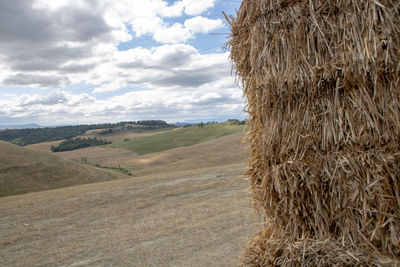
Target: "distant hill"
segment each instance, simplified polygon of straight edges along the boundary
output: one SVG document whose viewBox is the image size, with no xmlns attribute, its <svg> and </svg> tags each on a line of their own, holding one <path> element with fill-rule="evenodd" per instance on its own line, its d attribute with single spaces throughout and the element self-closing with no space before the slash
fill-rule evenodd
<svg viewBox="0 0 400 267">
<path fill-rule="evenodd" d="M 164 132 L 157 135 L 140 138 L 140 139 L 131 141 L 117 142 L 110 145 L 111 147 L 122 148 L 134 151 L 140 155 L 173 149 L 178 147 L 189 146 L 215 139 L 216 138 L 244 131 L 244 125 L 232 125 L 229 123 L 218 123 L 202 124 L 202 123 L 195 126 L 184 127 L 175 131 Z"/>
<path fill-rule="evenodd" d="M 164 151 L 134 156 L 127 154 L 113 157 L 108 155 L 104 156 L 104 160 L 100 160 L 102 165 L 111 166 L 121 166 L 132 171 L 135 177 L 143 175 L 154 174 L 163 174 L 176 171 L 185 171 L 205 168 L 225 166 L 233 164 L 241 164 L 245 167 L 249 153 L 246 149 L 249 143 L 243 143 L 242 141 L 245 135 L 244 131 L 235 133 L 220 137 L 204 142 L 199 143 L 191 146 L 183 146 Z M 88 160 L 93 161 L 99 160 L 94 152 L 92 155 L 88 154 Z M 93 151 L 97 148 L 94 146 Z"/>
<path fill-rule="evenodd" d="M 128 177 L 122 174 L 106 170 L 101 170 L 94 167 L 82 165 L 44 152 L 35 151 L 5 142 L 0 141 L 0 197 L 38 191 L 83 184 L 111 180 Z"/>
<path fill-rule="evenodd" d="M 195 125 L 200 123 L 196 123 L 182 122 L 177 122 L 172 125 L 174 125 L 178 127 L 181 127 Z"/>
<path fill-rule="evenodd" d="M 175 125 L 180 124 L 189 124 L 187 125 L 193 124 L 197 124 L 211 122 L 220 122 L 218 123 L 226 122 L 235 118 L 225 116 L 221 116 L 219 117 L 207 118 L 193 119 L 189 120 L 185 120 L 181 122 L 174 123 Z M 245 120 L 246 118 L 247 117 L 239 116 L 239 117 L 235 119 L 241 120 Z"/>
<path fill-rule="evenodd" d="M 53 127 L 34 128 L 12 129 L 5 129 L 0 132 L 0 140 L 23 146 L 45 142 L 67 139 L 76 137 L 83 134 L 88 131 L 103 129 L 105 134 L 109 134 L 123 130 L 128 130 L 141 132 L 172 128 L 176 126 L 167 124 L 166 122 L 159 120 L 144 120 L 146 121 L 110 123 L 85 125 L 76 125 Z"/>
<path fill-rule="evenodd" d="M 24 124 L 22 125 L 0 125 L 0 129 L 21 129 L 34 128 L 38 128 L 42 127 L 42 126 L 35 124 Z"/>
</svg>

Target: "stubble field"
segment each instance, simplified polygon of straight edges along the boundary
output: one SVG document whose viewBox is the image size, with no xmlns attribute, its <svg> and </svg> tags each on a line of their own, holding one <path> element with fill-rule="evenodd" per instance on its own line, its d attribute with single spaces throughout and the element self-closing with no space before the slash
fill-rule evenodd
<svg viewBox="0 0 400 267">
<path fill-rule="evenodd" d="M 0 266 L 237 266 L 239 262 L 239 255 L 247 245 L 247 240 L 259 230 L 258 221 L 254 214 L 246 191 L 249 184 L 242 175 L 245 170 L 247 154 L 245 146 L 241 141 L 244 136 L 243 131 L 231 134 L 189 146 L 178 147 L 169 150 L 141 155 L 131 150 L 107 146 L 86 148 L 67 152 L 39 154 L 46 150 L 47 143 L 30 146 L 24 155 L 40 155 L 71 167 L 79 165 L 83 168 L 96 169 L 95 164 L 111 167 L 120 166 L 130 171 L 132 175 L 112 181 L 80 185 L 58 189 L 0 198 Z M 35 163 L 37 156 L 26 158 L 32 161 L 29 171 L 40 177 L 37 166 L 48 166 L 42 162 Z M 62 173 L 69 173 L 67 168 L 61 168 Z M 81 158 L 87 159 L 88 163 L 82 164 Z M 112 169 L 97 169 L 113 173 Z"/>
<path fill-rule="evenodd" d="M 153 266 L 237 266 L 239 255 L 246 245 L 246 240 L 257 231 L 257 220 L 252 215 L 246 191 L 247 184 L 241 175 L 244 170 L 243 164 L 237 164 L 198 170 L 148 176 L 79 186 L 9 197 L 0 198 L 0 265 L 5 266 Z"/>
</svg>

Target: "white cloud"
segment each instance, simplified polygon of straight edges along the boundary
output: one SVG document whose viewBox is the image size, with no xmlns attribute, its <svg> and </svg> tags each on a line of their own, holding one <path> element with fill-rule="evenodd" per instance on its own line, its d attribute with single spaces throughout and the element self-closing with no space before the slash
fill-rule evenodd
<svg viewBox="0 0 400 267">
<path fill-rule="evenodd" d="M 146 34 L 153 34 L 159 31 L 164 28 L 164 23 L 161 18 L 157 17 L 148 18 L 144 17 L 145 18 L 135 18 L 131 23 L 132 30 L 136 33 L 136 37 L 139 37 Z"/>
<path fill-rule="evenodd" d="M 221 28 L 224 26 L 221 19 L 210 19 L 199 16 L 192 18 L 186 20 L 183 25 L 179 23 L 176 23 L 169 27 L 162 27 L 157 29 L 154 33 L 153 37 L 157 42 L 164 43 L 176 43 L 185 42 L 190 39 L 194 38 L 197 33 L 201 33 L 205 34 L 210 32 L 216 29 Z"/>
<path fill-rule="evenodd" d="M 124 81 L 120 80 L 116 80 L 116 81 L 102 85 L 99 87 L 94 89 L 93 92 L 96 93 L 101 93 L 105 92 L 114 91 L 126 86 L 127 86 L 127 83 Z"/>
<path fill-rule="evenodd" d="M 53 11 L 61 8 L 65 6 L 67 6 L 70 1 L 68 0 L 57 0 L 47 1 L 41 0 L 37 0 L 33 2 L 33 7 L 39 9 L 49 9 Z M 77 3 L 79 2 L 79 5 L 83 5 L 82 1 L 76 1 Z"/>
<path fill-rule="evenodd" d="M 164 7 L 161 11 L 160 14 L 161 17 L 179 17 L 182 15 L 184 8 L 182 1 L 177 1 L 172 4 L 172 5 Z"/>
<path fill-rule="evenodd" d="M 43 88 L 64 86 L 70 82 L 69 78 L 57 75 L 53 75 L 47 74 L 48 75 L 36 74 L 31 74 L 15 73 L 17 74 L 12 74 L 3 80 L 3 84 L 7 86 L 34 86 Z"/>
<path fill-rule="evenodd" d="M 67 118 L 74 118 L 73 123 L 86 123 L 129 120 L 150 119 L 154 118 L 167 120 L 171 122 L 199 117 L 207 118 L 211 115 L 216 117 L 225 116 L 239 116 L 243 107 L 243 101 L 241 89 L 234 86 L 235 79 L 229 75 L 230 67 L 223 68 L 215 64 L 217 60 L 212 59 L 221 57 L 217 55 L 209 55 L 207 60 L 198 55 L 194 58 L 201 62 L 191 69 L 193 75 L 189 77 L 192 82 L 197 79 L 201 81 L 202 76 L 208 78 L 195 87 L 183 86 L 186 75 L 175 77 L 175 79 L 160 81 L 156 84 L 157 74 L 154 72 L 145 74 L 149 79 L 145 88 L 138 88 L 127 93 L 107 99 L 98 99 L 85 93 L 75 94 L 60 90 L 56 90 L 47 95 L 28 94 L 3 100 L 0 106 L 0 114 L 4 114 L 10 119 L 25 118 L 36 118 L 42 124 L 67 123 L 71 123 Z M 216 76 L 205 75 L 198 69 L 203 62 L 203 71 L 216 72 Z M 119 87 L 118 82 L 104 85 L 114 89 Z"/>
<path fill-rule="evenodd" d="M 123 24 L 129 25 L 137 37 L 145 35 L 152 35 L 157 42 L 164 43 L 172 43 L 185 42 L 194 37 L 196 33 L 206 33 L 217 28 L 223 27 L 222 20 L 217 20 L 207 19 L 203 17 L 194 18 L 194 20 L 189 19 L 188 26 L 177 22 L 171 25 L 163 20 L 164 18 L 175 17 L 179 17 L 184 13 L 191 16 L 197 16 L 203 13 L 213 7 L 216 1 L 212 0 L 195 1 L 190 0 L 177 1 L 170 5 L 166 1 L 158 0 L 149 1 L 135 0 L 122 0 L 120 1 L 110 1 L 106 17 L 109 25 L 114 25 L 123 28 Z"/>
<path fill-rule="evenodd" d="M 7 27 L 0 27 L 0 86 L 15 87 L 32 87 L 32 93 L 24 89 L 24 94 L 8 94 L 7 99 L 0 99 L 0 119 L 32 118 L 44 124 L 65 123 L 83 123 L 154 118 L 182 120 L 191 116 L 207 116 L 214 112 L 216 116 L 240 112 L 243 101 L 240 89 L 235 86 L 227 53 L 202 54 L 194 47 L 184 43 L 200 34 L 207 34 L 224 26 L 221 20 L 208 18 L 206 12 L 212 8 L 216 1 L 210 0 L 181 0 L 170 4 L 164 0 L 107 0 L 97 1 L 87 0 L 69 1 L 21 0 L 16 5 L 14 1 L 0 1 L 0 23 L 7 22 Z M 137 36 L 148 36 L 161 44 L 151 47 L 138 47 L 125 51 L 118 51 L 118 44 L 131 40 Z M 89 88 L 77 89 L 74 93 L 67 90 L 71 84 L 87 84 Z M 61 88 L 50 93 L 44 88 Z M 117 93 L 124 95 L 111 97 Z"/>
<path fill-rule="evenodd" d="M 152 55 L 151 62 L 155 62 L 159 65 L 168 66 L 178 67 L 182 65 L 187 64 L 196 56 L 200 56 L 196 49 L 192 46 L 184 44 L 174 44 L 172 45 L 166 45 L 160 46 L 153 50 L 154 51 Z"/>
<path fill-rule="evenodd" d="M 86 94 L 74 95 L 68 92 L 63 91 L 59 90 L 56 90 L 47 95 L 41 96 L 36 94 L 32 95 L 25 94 L 16 98 L 15 101 L 16 107 L 37 106 L 37 105 L 46 106 L 61 105 L 69 107 L 74 106 L 91 103 L 95 101 L 95 98 L 91 97 Z"/>
<path fill-rule="evenodd" d="M 183 4 L 185 13 L 189 15 L 194 16 L 199 15 L 203 13 L 209 9 L 213 7 L 214 7 L 216 0 L 200 0 L 202 1 L 196 0 L 183 0 L 182 2 Z"/>
<path fill-rule="evenodd" d="M 153 38 L 157 41 L 161 43 L 175 43 L 184 42 L 194 37 L 193 32 L 190 31 L 181 24 L 180 23 L 176 23 L 171 26 L 172 27 L 162 28 L 160 29 L 155 32 Z"/>
<path fill-rule="evenodd" d="M 74 123 L 86 123 L 129 120 L 151 119 L 154 118 L 167 120 L 171 122 L 194 118 L 195 117 L 207 117 L 236 116 L 241 113 L 242 105 L 242 99 L 232 99 L 230 95 L 227 95 L 210 91 L 205 93 L 200 89 L 193 92 L 189 91 L 175 91 L 171 92 L 163 89 L 158 89 L 154 90 L 149 90 L 132 92 L 106 100 L 97 100 L 90 97 L 81 95 L 73 96 L 64 93 L 67 98 L 61 98 L 59 103 L 51 105 L 45 103 L 46 99 L 35 96 L 24 97 L 23 102 L 11 101 L 3 102 L 0 108 L 0 114 L 4 114 L 8 117 L 14 119 L 23 117 L 30 118 L 40 118 L 40 124 L 68 123 L 72 123 L 68 118 L 74 117 Z"/>
<path fill-rule="evenodd" d="M 210 19 L 200 16 L 195 17 L 190 19 L 187 19 L 184 23 L 185 28 L 194 33 L 208 33 L 216 29 L 221 28 L 224 26 L 222 20 L 218 19 L 214 20 L 215 19 Z"/>
<path fill-rule="evenodd" d="M 207 33 L 223 26 L 222 21 L 199 16 L 187 19 L 184 23 L 176 22 L 172 24 L 164 22 L 165 17 L 181 16 L 184 11 L 194 14 L 205 12 L 214 5 L 214 1 L 176 1 L 171 4 L 162 0 L 143 1 L 139 0 L 106 0 L 93 2 L 88 0 L 70 1 L 61 0 L 57 1 L 48 1 L 40 0 L 32 1 L 23 0 L 17 5 L 12 1 L 4 1 L 0 3 L 0 22 L 7 20 L 7 27 L 0 27 L 0 65 L 6 66 L 0 75 L 0 81 L 9 86 L 31 86 L 48 87 L 63 86 L 84 81 L 98 84 L 108 81 L 120 73 L 115 64 L 119 64 L 117 47 L 119 43 L 131 40 L 133 36 L 128 32 L 128 27 L 132 28 L 136 36 L 150 35 L 157 41 L 164 44 L 179 44 L 195 38 L 197 33 Z M 14 14 L 20 14 L 23 19 Z M 7 11 L 13 9 L 13 13 Z"/>
</svg>

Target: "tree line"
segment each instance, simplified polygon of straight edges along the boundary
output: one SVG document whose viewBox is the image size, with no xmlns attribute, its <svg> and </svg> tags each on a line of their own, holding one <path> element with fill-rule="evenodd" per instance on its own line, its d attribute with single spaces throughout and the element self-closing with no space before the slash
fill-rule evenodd
<svg viewBox="0 0 400 267">
<path fill-rule="evenodd" d="M 70 126 L 50 127 L 40 128 L 18 129 L 7 129 L 0 131 L 0 140 L 10 142 L 22 146 L 44 142 L 60 140 L 73 138 L 83 134 L 89 130 L 102 129 L 111 130 L 119 128 L 129 127 L 134 130 L 135 126 L 139 128 L 148 127 L 144 130 L 151 130 L 150 127 L 153 129 L 157 128 L 174 127 L 168 124 L 165 121 L 157 120 L 143 121 L 130 121 L 115 123 L 96 124 L 88 125 L 76 125 Z"/>
<path fill-rule="evenodd" d="M 87 147 L 94 146 L 110 144 L 111 144 L 111 142 L 100 139 L 95 138 L 80 138 L 68 139 L 62 142 L 59 145 L 55 146 L 51 146 L 51 151 L 55 152 L 68 151 L 74 150 Z"/>
</svg>

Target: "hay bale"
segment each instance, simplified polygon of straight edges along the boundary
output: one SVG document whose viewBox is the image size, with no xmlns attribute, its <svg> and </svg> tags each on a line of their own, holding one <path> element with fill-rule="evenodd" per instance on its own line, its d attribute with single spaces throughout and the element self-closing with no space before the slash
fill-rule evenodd
<svg viewBox="0 0 400 267">
<path fill-rule="evenodd" d="M 247 138 L 251 141 L 248 175 L 251 185 L 250 194 L 256 209 L 265 219 L 265 229 L 252 240 L 242 259 L 243 265 L 260 266 L 282 265 L 287 266 L 343 266 L 366 265 L 389 266 L 400 265 L 400 19 L 400 1 L 388 0 L 243 0 L 236 18 L 228 17 L 231 27 L 231 55 L 237 74 L 242 80 L 251 127 Z"/>
</svg>

